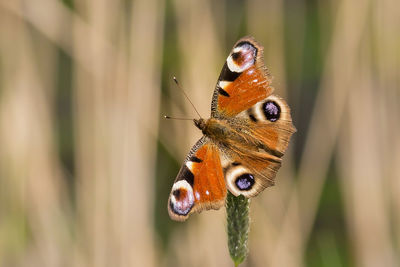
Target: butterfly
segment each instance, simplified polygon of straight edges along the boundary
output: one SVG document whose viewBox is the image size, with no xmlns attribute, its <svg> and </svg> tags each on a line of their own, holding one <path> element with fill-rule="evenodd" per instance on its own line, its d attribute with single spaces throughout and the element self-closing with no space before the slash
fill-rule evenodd
<svg viewBox="0 0 400 267">
<path fill-rule="evenodd" d="M 276 174 L 281 165 L 282 158 L 292 135 L 296 130 L 292 123 L 289 106 L 281 97 L 272 94 L 274 90 L 270 85 L 271 77 L 263 61 L 263 47 L 258 44 L 253 37 L 244 37 L 235 44 L 226 61 L 219 76 L 212 98 L 211 107 L 211 117 L 207 119 L 194 119 L 195 126 L 201 130 L 203 135 L 192 148 L 186 158 L 174 182 L 168 201 L 168 213 L 173 220 L 182 221 L 186 220 L 190 214 L 204 210 L 217 209 L 224 205 L 228 189 L 235 196 L 242 195 L 248 198 L 256 196 L 267 187 L 274 185 Z"/>
</svg>

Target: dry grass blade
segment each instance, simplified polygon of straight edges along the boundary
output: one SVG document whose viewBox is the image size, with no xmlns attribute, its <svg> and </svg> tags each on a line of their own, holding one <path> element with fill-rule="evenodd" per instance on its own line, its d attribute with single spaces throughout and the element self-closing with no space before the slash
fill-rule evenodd
<svg viewBox="0 0 400 267">
<path fill-rule="evenodd" d="M 162 1 L 135 1 L 129 19 L 123 2 L 103 3 L 92 1 L 87 16 L 95 32 L 119 46 L 119 51 L 117 56 L 105 52 L 94 36 L 86 43 L 76 39 L 75 48 L 78 54 L 89 54 L 92 60 L 90 68 L 94 75 L 88 76 L 85 69 L 77 68 L 77 82 L 76 86 L 77 106 L 76 112 L 78 149 L 77 161 L 79 180 L 78 187 L 83 239 L 82 242 L 91 253 L 92 258 L 86 259 L 94 266 L 107 266 L 110 262 L 123 266 L 135 265 L 144 266 L 155 266 L 154 237 L 152 231 L 153 183 L 155 160 L 155 152 L 154 133 L 157 133 L 160 77 L 160 56 L 162 45 Z M 122 25 L 117 33 L 111 25 Z M 130 29 L 128 38 L 124 37 L 126 29 Z M 159 14 L 156 16 L 147 16 L 148 13 Z"/>
<path fill-rule="evenodd" d="M 393 114 L 399 114 L 398 103 L 400 97 L 398 93 L 398 84 L 400 57 L 398 49 L 390 45 L 400 41 L 397 33 L 400 12 L 393 8 L 394 2 L 374 3 L 375 17 L 371 21 L 373 31 L 364 31 L 363 40 L 374 40 L 370 42 L 362 42 L 357 59 L 358 67 L 353 77 L 353 83 L 347 110 L 349 115 L 346 121 L 348 128 L 342 132 L 339 149 L 341 157 L 340 168 L 343 175 L 342 185 L 345 195 L 347 218 L 350 235 L 355 253 L 355 261 L 361 266 L 395 266 L 399 265 L 395 244 L 398 237 L 392 237 L 392 220 L 391 209 L 398 204 L 395 196 L 391 205 L 389 201 L 391 197 L 388 192 L 395 192 L 393 196 L 397 195 L 400 187 L 398 181 L 399 173 L 398 164 L 393 164 L 398 158 L 396 147 L 398 147 L 399 125 Z M 378 69 L 374 63 L 378 61 Z M 399 210 L 394 208 L 395 213 Z M 395 221 L 393 225 L 398 225 Z"/>
<path fill-rule="evenodd" d="M 49 44 L 43 40 L 39 40 L 40 46 L 48 49 L 34 50 L 34 42 L 26 22 L 12 15 L 6 10 L 0 8 L 0 36 L 7 36 L 0 43 L 0 51 L 8 51 L 1 54 L 1 65 L 2 77 L 1 81 L 0 126 L 0 155 L 2 200 L 0 206 L 1 213 L 0 224 L 0 232 L 7 234 L 0 244 L 0 265 L 7 263 L 18 266 L 30 265 L 53 266 L 60 266 L 66 259 L 60 247 L 70 245 L 70 239 L 67 234 L 68 228 L 66 217 L 68 209 L 65 200 L 64 184 L 52 131 L 54 127 L 54 119 L 52 115 L 52 102 L 49 97 L 53 94 L 52 87 L 54 80 L 52 76 L 55 62 L 54 50 L 49 49 Z M 38 69 L 47 71 L 52 74 L 42 77 Z M 22 13 L 23 7 L 15 3 L 14 8 Z M 35 61 L 35 55 L 42 58 L 41 62 Z M 15 250 L 20 253 L 20 257 L 14 257 Z"/>
</svg>

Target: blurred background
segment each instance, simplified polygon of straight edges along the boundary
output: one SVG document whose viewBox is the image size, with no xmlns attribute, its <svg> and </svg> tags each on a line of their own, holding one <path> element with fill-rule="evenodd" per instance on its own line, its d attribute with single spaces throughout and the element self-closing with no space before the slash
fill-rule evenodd
<svg viewBox="0 0 400 267">
<path fill-rule="evenodd" d="M 97 266 L 233 266 L 228 254 L 224 209 L 192 215 L 185 223 L 171 221 L 167 213 L 167 200 L 173 181 L 186 154 L 201 134 L 191 122 L 163 120 L 165 114 L 192 118 L 196 115 L 171 78 L 176 75 L 201 114 L 208 118 L 212 93 L 222 66 L 233 45 L 241 37 L 252 34 L 265 48 L 265 60 L 274 78 L 275 93 L 288 99 L 297 130 L 278 173 L 276 184 L 251 201 L 250 254 L 242 266 L 400 266 L 400 5 L 398 0 L 269 0 L 230 1 L 142 0 L 0 0 L 0 266 Z"/>
</svg>

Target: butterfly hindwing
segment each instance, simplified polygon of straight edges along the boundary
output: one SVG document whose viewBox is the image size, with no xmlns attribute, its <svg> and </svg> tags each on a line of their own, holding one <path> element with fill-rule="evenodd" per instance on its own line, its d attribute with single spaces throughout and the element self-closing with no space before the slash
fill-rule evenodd
<svg viewBox="0 0 400 267">
<path fill-rule="evenodd" d="M 191 213 L 195 212 L 199 212 L 205 209 L 219 209 L 224 203 L 226 195 L 226 187 L 221 165 L 219 151 L 217 147 L 205 137 L 202 137 L 190 151 L 177 176 L 172 188 L 168 203 L 168 208 L 169 214 L 172 219 L 181 221 L 186 220 Z"/>
<path fill-rule="evenodd" d="M 251 144 L 255 144 L 256 148 L 250 149 L 239 143 L 232 143 L 223 164 L 224 174 L 228 189 L 236 196 L 241 194 L 247 197 L 251 197 L 255 196 L 265 188 L 274 185 L 275 177 L 277 172 L 281 165 L 281 158 L 285 152 L 291 135 L 297 130 L 293 126 L 290 113 L 290 109 L 283 99 L 275 95 L 271 95 L 266 98 L 258 102 L 248 109 L 237 115 L 234 121 L 240 121 L 234 128 L 239 129 L 246 135 L 245 139 Z"/>
<path fill-rule="evenodd" d="M 248 130 L 250 135 L 261 143 L 264 150 L 271 154 L 282 157 L 286 150 L 291 136 L 296 130 L 292 123 L 292 120 L 289 107 L 285 101 L 280 97 L 275 95 L 271 95 L 263 100 L 258 102 L 249 109 L 248 109 L 237 116 L 247 117 L 250 122 L 249 123 Z"/>
<path fill-rule="evenodd" d="M 244 155 L 240 153 L 231 153 L 227 156 L 223 166 L 225 180 L 229 191 L 236 196 L 242 195 L 246 197 L 253 197 L 257 195 L 267 187 L 274 185 L 275 176 L 277 171 L 281 165 L 281 159 L 277 157 L 258 152 L 252 152 L 251 156 L 249 155 Z"/>
<path fill-rule="evenodd" d="M 273 92 L 273 88 L 269 86 L 271 81 L 270 77 L 263 62 L 263 48 L 251 37 L 246 37 L 239 40 L 234 46 L 223 67 L 214 92 L 211 107 L 211 117 L 230 117 L 234 116 L 242 111 L 247 109 L 268 96 Z"/>
</svg>

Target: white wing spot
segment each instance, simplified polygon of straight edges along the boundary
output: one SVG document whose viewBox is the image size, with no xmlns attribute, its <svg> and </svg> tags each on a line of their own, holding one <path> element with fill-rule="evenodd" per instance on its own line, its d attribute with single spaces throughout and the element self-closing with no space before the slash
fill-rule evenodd
<svg viewBox="0 0 400 267">
<path fill-rule="evenodd" d="M 186 164 L 187 168 L 192 171 L 193 171 L 193 162 L 191 161 L 187 161 Z"/>
<path fill-rule="evenodd" d="M 240 53 L 239 57 L 241 58 L 241 64 L 237 64 L 233 59 L 231 53 L 227 59 L 227 65 L 229 69 L 233 72 L 241 73 L 251 67 L 255 62 L 255 54 L 256 48 L 253 46 L 249 44 L 244 44 L 244 45 L 234 48 L 232 52 L 233 54 Z"/>
<path fill-rule="evenodd" d="M 221 81 L 220 80 L 219 85 L 222 89 L 227 89 L 225 88 L 231 84 L 231 82 L 227 81 Z"/>
<path fill-rule="evenodd" d="M 239 47 L 234 48 L 232 52 L 235 53 L 240 52 L 242 50 L 242 46 L 237 46 Z"/>
<path fill-rule="evenodd" d="M 255 116 L 257 120 L 261 121 L 265 121 L 265 117 L 263 112 L 262 109 L 262 105 L 263 101 L 261 101 L 257 103 L 253 106 L 254 117 Z"/>
<path fill-rule="evenodd" d="M 227 65 L 229 69 L 233 72 L 237 72 L 238 73 L 242 72 L 242 70 L 233 60 L 231 56 L 231 54 L 227 59 Z"/>
<path fill-rule="evenodd" d="M 184 180 L 180 180 L 173 184 L 172 191 L 171 190 L 170 200 L 172 204 L 172 208 L 174 212 L 180 215 L 184 215 L 188 214 L 194 204 L 194 198 L 193 191 L 191 186 L 188 182 Z M 187 194 L 185 198 L 179 200 L 178 201 L 173 193 L 173 192 L 177 190 L 182 190 L 180 189 L 185 189 Z"/>
</svg>

